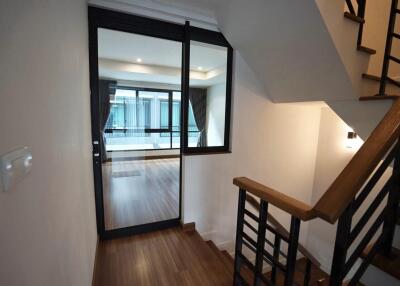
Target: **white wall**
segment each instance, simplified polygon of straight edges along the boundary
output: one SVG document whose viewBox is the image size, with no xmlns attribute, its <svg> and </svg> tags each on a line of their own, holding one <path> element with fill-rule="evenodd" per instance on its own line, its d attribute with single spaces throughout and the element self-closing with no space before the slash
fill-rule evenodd
<svg viewBox="0 0 400 286">
<path fill-rule="evenodd" d="M 328 108 L 323 108 L 321 112 L 321 116 L 319 137 L 317 159 L 315 169 L 315 175 L 312 199 L 313 204 L 323 195 L 330 185 L 348 162 L 349 162 L 357 149 L 350 149 L 346 148 L 346 142 L 348 127 L 333 111 Z M 309 249 L 322 264 L 326 270 L 330 271 L 330 264 L 332 259 L 334 240 L 336 233 L 336 225 L 332 225 L 324 221 L 318 219 L 310 223 L 309 234 L 307 245 Z"/>
<path fill-rule="evenodd" d="M 226 83 L 224 83 L 213 85 L 207 88 L 207 110 L 206 119 L 207 141 L 207 146 L 220 146 L 224 145 L 225 112 L 226 88 Z"/>
<path fill-rule="evenodd" d="M 326 28 L 326 32 L 329 34 L 339 56 L 336 60 L 342 63 L 346 69 L 340 73 L 347 76 L 348 80 L 351 84 L 352 88 L 345 91 L 341 95 L 344 100 L 339 100 L 339 96 L 336 98 L 330 98 L 326 97 L 326 102 L 346 123 L 354 128 L 363 139 L 366 139 L 370 133 L 390 107 L 391 103 L 386 101 L 374 102 L 361 102 L 358 100 L 360 96 L 372 96 L 378 93 L 379 84 L 370 80 L 362 79 L 361 74 L 367 72 L 372 58 L 376 57 L 357 50 L 357 37 L 359 29 L 359 24 L 343 17 L 345 4 L 344 0 L 333 1 L 327 0 L 315 0 Z M 364 39 L 368 38 L 370 26 L 365 25 Z M 367 13 L 371 7 L 372 3 L 381 0 L 371 0 L 367 5 Z M 376 48 L 370 41 L 362 42 L 369 47 Z M 332 91 L 336 93 L 342 92 L 334 88 Z M 320 96 L 325 96 L 323 91 Z M 392 93 L 391 88 L 387 92 Z"/>
<path fill-rule="evenodd" d="M 346 148 L 347 134 L 349 128 L 346 123 L 342 120 L 329 108 L 323 108 L 321 112 L 320 127 L 318 143 L 317 156 L 315 167 L 314 183 L 312 197 L 312 205 L 314 205 L 326 191 L 332 183 L 358 150 L 363 142 L 360 140 L 355 148 Z M 307 248 L 319 261 L 325 271 L 330 272 L 336 233 L 336 224 L 332 225 L 319 219 L 310 222 L 307 243 Z M 390 167 L 384 175 L 382 179 L 378 182 L 376 187 L 367 198 L 355 215 L 354 222 L 357 222 L 361 215 L 365 212 L 366 208 L 371 202 L 388 178 L 391 172 Z M 370 220 L 370 223 L 374 221 L 379 211 L 385 203 L 385 199 L 375 214 Z M 350 253 L 354 248 L 358 243 L 359 239 L 351 246 Z M 366 231 L 364 229 L 358 237 L 362 238 Z"/>
<path fill-rule="evenodd" d="M 184 222 L 196 222 L 196 228 L 205 238 L 212 239 L 222 248 L 232 250 L 235 230 L 238 189 L 232 183 L 232 179 L 236 176 L 247 176 L 305 202 L 310 202 L 313 183 L 314 168 L 318 136 L 320 112 L 320 105 L 308 106 L 297 104 L 273 104 L 265 91 L 240 55 L 235 52 L 232 121 L 232 153 L 228 154 L 196 156 L 184 156 Z M 278 215 L 282 222 L 288 226 L 289 216 L 271 208 L 272 212 Z M 307 231 L 307 223 L 302 228 L 303 238 Z"/>
<path fill-rule="evenodd" d="M 95 225 L 94 198 L 91 152 L 88 58 L 87 10 L 86 1 L 0 1 L 0 62 L 2 67 L 0 77 L 0 154 L 20 146 L 28 145 L 33 153 L 33 171 L 9 193 L 0 192 L 0 284 L 9 286 L 18 285 L 90 285 L 91 281 L 97 236 Z"/>
</svg>

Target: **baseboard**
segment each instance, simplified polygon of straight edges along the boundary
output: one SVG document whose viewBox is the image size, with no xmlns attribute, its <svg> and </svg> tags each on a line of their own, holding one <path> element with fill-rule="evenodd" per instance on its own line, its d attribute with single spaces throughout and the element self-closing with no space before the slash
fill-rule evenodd
<svg viewBox="0 0 400 286">
<path fill-rule="evenodd" d="M 98 254 L 99 240 L 99 236 L 97 236 L 96 247 L 95 253 L 95 257 L 93 265 L 92 276 L 92 286 L 95 286 L 95 281 L 96 283 L 95 279 L 97 266 L 98 258 Z"/>
<path fill-rule="evenodd" d="M 220 250 L 224 250 L 228 252 L 229 253 L 233 252 L 234 254 L 234 246 L 235 244 L 233 240 L 229 240 L 231 241 L 225 241 L 218 243 L 216 243 L 216 245 Z"/>
<path fill-rule="evenodd" d="M 216 236 L 217 232 L 215 231 L 210 231 L 208 232 L 203 232 L 199 233 L 199 234 L 205 242 L 206 241 L 210 240 L 214 242 L 216 241 Z"/>
<path fill-rule="evenodd" d="M 195 222 L 192 222 L 188 223 L 184 223 L 186 224 L 181 223 L 181 225 L 183 232 L 191 232 L 196 230 L 195 227 Z"/>
</svg>

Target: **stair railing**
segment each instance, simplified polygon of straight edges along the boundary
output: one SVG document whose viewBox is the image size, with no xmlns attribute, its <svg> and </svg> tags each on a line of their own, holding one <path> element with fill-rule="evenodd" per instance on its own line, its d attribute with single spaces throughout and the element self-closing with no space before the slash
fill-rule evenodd
<svg viewBox="0 0 400 286">
<path fill-rule="evenodd" d="M 277 265 L 271 262 L 280 262 L 281 259 L 287 259 L 287 255 L 281 250 L 282 244 L 288 242 L 290 234 L 286 229 L 272 214 L 268 212 L 267 217 L 267 228 L 274 236 L 274 242 L 265 237 L 265 241 L 273 250 L 272 257 L 275 261 L 271 261 L 265 258 L 264 259 L 271 267 L 271 274 L 270 278 L 273 283 L 276 283 L 277 269 L 279 267 L 285 271 L 281 264 Z M 304 271 L 300 271 L 303 273 L 303 285 L 307 286 L 309 284 L 311 276 L 312 264 L 319 269 L 320 264 L 316 258 L 300 243 L 298 245 L 298 252 L 306 258 L 306 262 Z M 258 212 L 260 209 L 260 203 L 253 196 L 246 194 L 246 202 Z M 247 235 L 244 239 L 244 243 L 251 246 L 250 250 L 254 252 L 255 242 Z M 258 232 L 251 224 L 251 223 L 244 218 L 244 224 L 254 235 Z M 247 209 L 245 209 L 245 214 L 255 222 L 259 222 L 258 218 Z"/>
<path fill-rule="evenodd" d="M 400 87 L 400 82 L 393 79 L 388 76 L 390 62 L 392 61 L 400 65 L 400 59 L 392 55 L 392 46 L 394 38 L 400 39 L 400 34 L 395 33 L 395 29 L 396 19 L 397 15 L 400 14 L 400 10 L 398 8 L 398 0 L 392 0 L 391 5 L 390 15 L 387 33 L 383 64 L 381 76 L 379 92 L 378 96 L 385 96 L 386 89 L 386 85 L 388 82 Z"/>
<path fill-rule="evenodd" d="M 350 0 L 346 0 L 346 4 L 350 14 L 354 16 L 361 18 L 359 19 L 364 19 L 365 15 L 366 4 L 366 0 L 358 0 L 354 1 Z M 364 21 L 363 21 L 360 23 L 358 36 L 357 41 L 357 45 L 359 48 L 362 44 L 363 31 L 364 25 Z M 357 8 L 357 13 L 353 3 L 354 2 L 356 2 Z"/>
<path fill-rule="evenodd" d="M 284 286 L 293 285 L 296 262 L 299 246 L 299 236 L 301 221 L 308 221 L 319 218 L 333 224 L 338 221 L 329 285 L 334 286 L 342 285 L 345 277 L 354 266 L 357 259 L 363 256 L 364 260 L 354 273 L 347 285 L 356 285 L 376 254 L 388 255 L 391 250 L 396 222 L 396 214 L 400 199 L 400 145 L 399 141 L 400 133 L 400 100 L 396 100 L 389 111 L 371 134 L 363 145 L 317 203 L 312 207 L 291 197 L 245 177 L 235 178 L 233 182 L 239 189 L 239 194 L 234 271 L 234 285 L 248 285 L 244 279 L 241 270 L 245 266 L 251 270 L 253 274 L 254 285 L 275 285 L 274 279 L 263 274 L 264 261 L 278 271 L 282 271 L 285 275 Z M 289 236 L 283 237 L 272 230 L 267 222 L 269 217 L 268 210 L 270 204 L 288 213 L 291 217 Z M 277 242 L 272 252 L 265 249 L 265 240 L 267 232 L 274 234 L 279 240 L 287 242 L 286 263 L 282 264 L 279 258 L 280 248 Z M 246 197 L 248 193 L 260 199 L 258 217 L 246 209 Z M 245 217 L 249 217 L 258 224 L 258 228 L 252 227 L 256 233 L 256 239 L 251 238 L 245 231 L 246 222 Z M 391 176 L 386 181 L 382 189 L 377 192 L 372 192 L 378 182 L 384 180 L 383 174 L 393 162 L 393 170 Z M 257 253 L 254 263 L 248 260 L 243 254 L 243 245 Z M 366 201 L 366 197 L 374 199 L 360 217 L 357 221 L 355 214 Z M 387 201 L 375 220 L 371 220 L 379 206 L 383 203 L 386 197 Z M 366 249 L 371 249 L 366 253 Z"/>
</svg>

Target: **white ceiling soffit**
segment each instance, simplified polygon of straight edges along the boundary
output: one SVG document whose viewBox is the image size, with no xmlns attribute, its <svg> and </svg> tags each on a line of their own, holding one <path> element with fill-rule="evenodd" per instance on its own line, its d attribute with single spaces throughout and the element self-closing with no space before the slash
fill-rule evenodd
<svg viewBox="0 0 400 286">
<path fill-rule="evenodd" d="M 178 42 L 134 34 L 105 29 L 99 29 L 98 34 L 99 73 L 101 77 L 111 79 L 173 84 L 180 84 L 181 78 L 181 53 L 182 44 Z M 190 78 L 192 86 L 205 87 L 224 82 L 226 77 L 226 73 L 227 51 L 225 47 L 220 47 L 197 42 L 193 42 L 191 48 L 191 69 Z"/>
<path fill-rule="evenodd" d="M 93 6 L 106 8 L 127 13 L 139 15 L 171 22 L 183 24 L 186 20 L 190 21 L 192 26 L 218 31 L 218 27 L 214 11 L 215 11 L 214 6 L 218 1 L 204 0 L 154 0 L 89 0 L 89 5 Z"/>
<path fill-rule="evenodd" d="M 152 65 L 181 68 L 182 44 L 178 42 L 162 39 L 117 31 L 105 29 L 99 29 L 98 36 L 98 57 L 104 59 L 109 59 L 126 62 L 135 63 L 139 57 L 144 65 Z M 191 54 L 190 67 L 193 71 L 200 67 L 202 71 L 209 71 L 225 65 L 227 61 L 227 48 L 196 42 L 192 42 L 191 47 Z"/>
<path fill-rule="evenodd" d="M 181 81 L 181 68 L 150 65 L 137 64 L 106 59 L 99 59 L 99 73 L 100 77 L 104 78 L 137 82 L 139 81 L 146 82 L 172 84 L 176 84 L 180 85 Z M 190 71 L 190 85 L 197 87 L 207 87 L 225 82 L 226 76 L 226 71 L 225 66 L 208 71 Z"/>
</svg>

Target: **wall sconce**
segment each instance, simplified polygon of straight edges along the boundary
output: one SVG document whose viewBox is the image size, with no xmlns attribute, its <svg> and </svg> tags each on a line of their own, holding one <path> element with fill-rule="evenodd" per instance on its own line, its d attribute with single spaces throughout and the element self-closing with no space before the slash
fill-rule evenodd
<svg viewBox="0 0 400 286">
<path fill-rule="evenodd" d="M 357 133 L 353 131 L 349 131 L 347 137 L 346 147 L 349 148 L 354 148 L 356 146 L 357 140 Z"/>
</svg>

